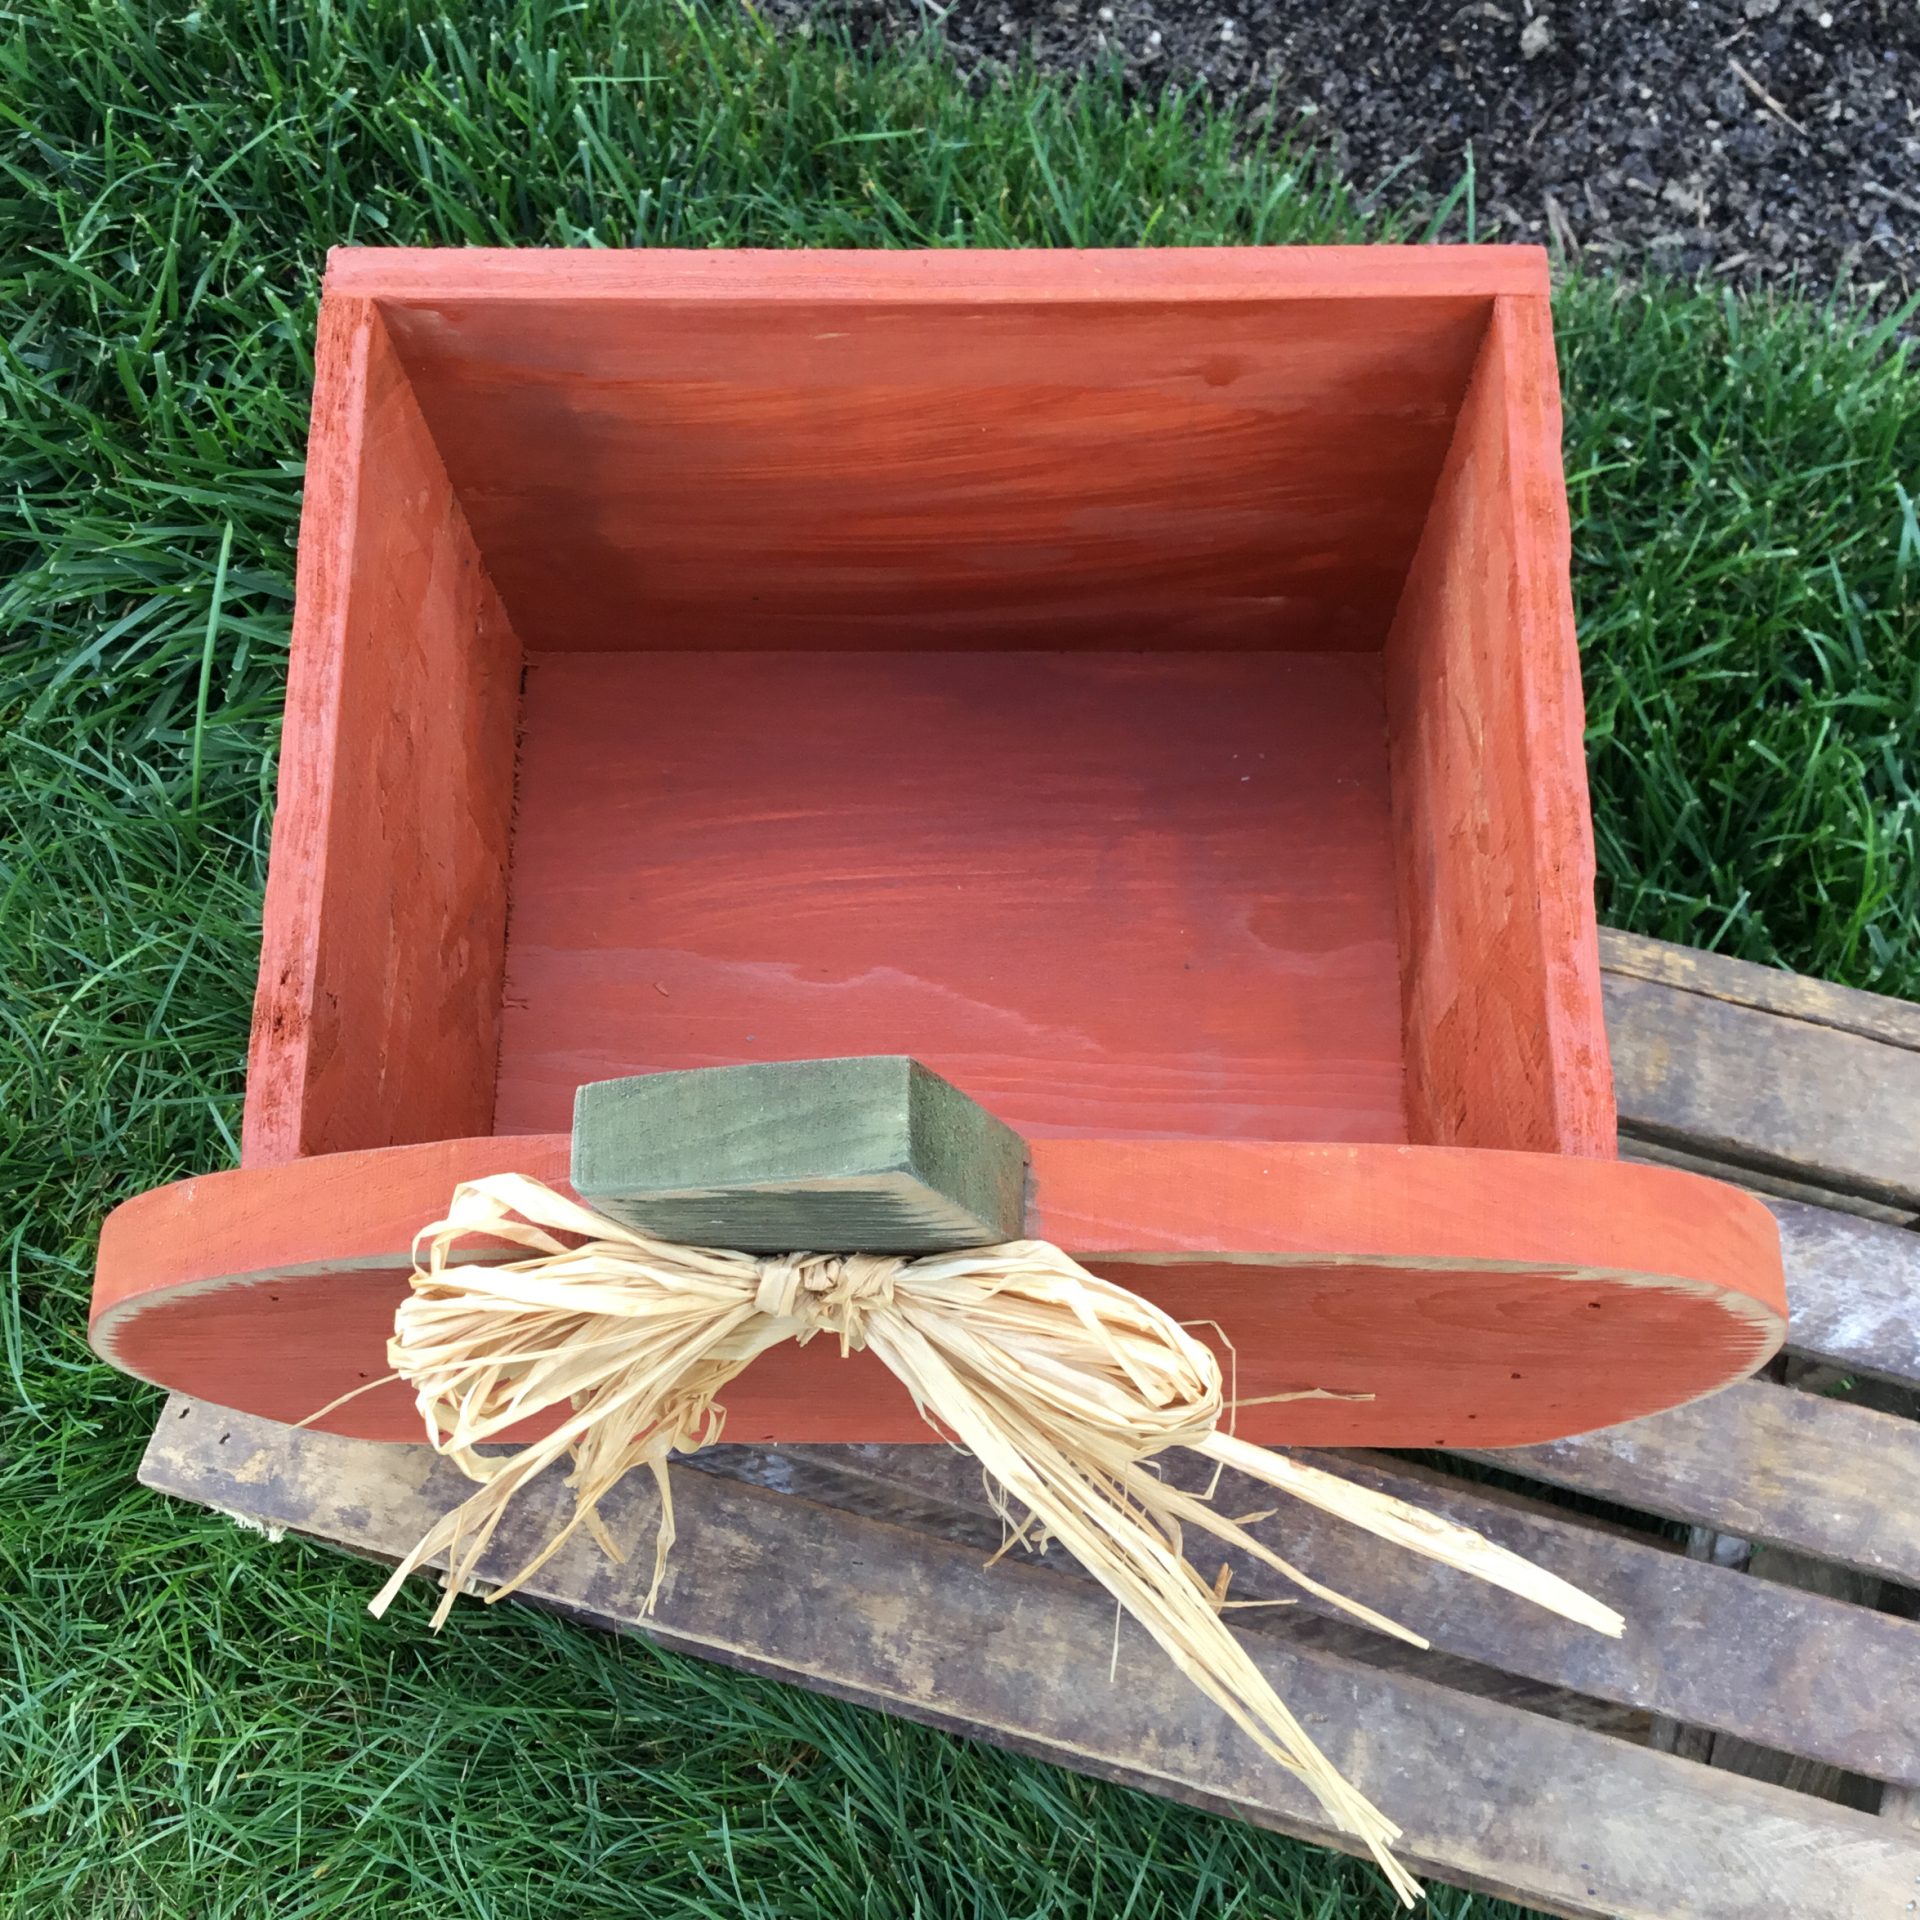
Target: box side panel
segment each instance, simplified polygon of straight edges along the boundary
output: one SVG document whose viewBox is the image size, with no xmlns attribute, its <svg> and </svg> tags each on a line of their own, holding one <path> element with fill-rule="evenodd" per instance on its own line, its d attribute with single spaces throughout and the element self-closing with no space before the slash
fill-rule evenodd
<svg viewBox="0 0 1920 1920">
<path fill-rule="evenodd" d="M 1570 540 L 1560 457 L 1560 414 L 1547 300 L 1506 295 L 1499 299 L 1387 645 L 1386 672 L 1405 1012 L 1409 1136 L 1413 1141 L 1608 1156 L 1614 1151 L 1614 1107 L 1600 996 L 1593 898 L 1594 858 L 1582 737 L 1583 705 L 1568 573 Z"/>
<path fill-rule="evenodd" d="M 322 309 L 285 726 L 249 1069 L 242 1158 L 252 1166 L 332 1151 L 486 1132 L 492 1123 L 520 650 L 376 308 L 365 300 L 329 297 Z"/>
</svg>

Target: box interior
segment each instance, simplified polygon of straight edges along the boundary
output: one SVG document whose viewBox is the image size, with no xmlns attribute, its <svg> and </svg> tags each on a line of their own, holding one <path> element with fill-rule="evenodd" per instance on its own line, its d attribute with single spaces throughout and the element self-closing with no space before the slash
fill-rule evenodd
<svg viewBox="0 0 1920 1920">
<path fill-rule="evenodd" d="M 1403 1140 L 1406 1136 L 1386 753 L 1378 657 L 1331 652 L 810 652 L 532 653 L 527 657 L 495 1129 L 565 1130 L 579 1082 L 645 1070 L 894 1050 L 921 1058 L 1021 1131 L 1207 1137 Z"/>
<path fill-rule="evenodd" d="M 1452 1143 L 1581 1150 L 1549 1043 L 1558 927 L 1540 927 L 1531 873 L 1569 850 L 1540 845 L 1524 599 L 1513 588 L 1525 517 L 1507 455 L 1513 355 L 1490 297 L 1105 307 L 558 304 L 438 300 L 338 303 L 334 323 L 364 394 L 351 522 L 356 540 L 326 835 L 345 885 L 306 905 L 316 1019 L 360 1019 L 351 1050 L 307 1041 L 303 1081 L 250 1086 L 249 1135 L 299 1153 L 470 1133 L 564 1131 L 578 1083 L 625 1073 L 843 1053 L 914 1053 L 1027 1134 Z"/>
</svg>

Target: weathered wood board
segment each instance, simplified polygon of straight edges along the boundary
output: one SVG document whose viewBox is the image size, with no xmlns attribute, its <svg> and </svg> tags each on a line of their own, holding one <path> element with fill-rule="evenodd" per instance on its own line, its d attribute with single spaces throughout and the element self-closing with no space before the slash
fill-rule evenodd
<svg viewBox="0 0 1920 1920">
<path fill-rule="evenodd" d="M 1822 1026 L 1920 1053 L 1920 1005 L 1736 959 L 1728 956 L 1604 927 L 1598 931 L 1603 972 L 1614 980 L 1643 980 L 1773 1014 L 1804 1025 Z"/>
<path fill-rule="evenodd" d="M 1902 1003 L 1814 983 L 1782 985 L 1794 976 L 1609 932 L 1604 947 L 1604 988 L 1610 1032 L 1631 1031 L 1633 1046 L 1615 1049 L 1614 1069 L 1623 1135 L 1680 1147 L 1696 1158 L 1770 1174 L 1920 1213 L 1920 1015 Z"/>
<path fill-rule="evenodd" d="M 978 1548 L 683 1467 L 673 1471 L 678 1536 L 658 1614 L 645 1628 L 670 1644 L 1330 1844 L 1341 1844 L 1305 1794 L 1229 1726 L 1140 1635 L 1122 1632 L 1118 1679 L 1109 1679 L 1113 1605 L 1090 1581 L 1007 1561 L 987 1570 Z M 1920 1833 L 1410 1677 L 1380 1671 L 1310 1644 L 1284 1622 L 1246 1629 L 1263 1668 L 1341 1769 L 1404 1825 L 1409 1864 L 1464 1884 L 1507 1891 L 1561 1914 L 1707 1920 L 1836 1920 L 1836 1886 L 1860 1900 L 1848 1913 L 1897 1912 L 1920 1871 Z M 149 1485 L 388 1558 L 402 1553 L 467 1484 L 426 1452 L 302 1433 L 176 1401 L 162 1418 L 143 1476 Z M 562 1552 L 536 1579 L 531 1594 L 610 1629 L 638 1626 L 649 1555 L 619 1567 L 582 1541 Z M 535 1486 L 505 1525 L 493 1565 L 519 1564 L 556 1521 L 566 1496 L 551 1480 Z M 657 1496 L 635 1475 L 604 1510 L 621 1538 L 646 1539 Z"/>
<path fill-rule="evenodd" d="M 1527 1603 L 1290 1502 L 1250 1531 L 1339 1592 L 1355 1595 L 1460 1658 L 1483 1661 L 1557 1689 L 1714 1728 L 1880 1779 L 1920 1785 L 1920 1624 L 1687 1558 L 1665 1540 L 1597 1528 L 1581 1517 L 1492 1487 L 1464 1483 L 1378 1454 L 1301 1454 L 1296 1456 L 1469 1525 L 1614 1605 L 1632 1625 L 1619 1641 L 1577 1632 Z M 993 1552 L 1002 1537 L 974 1462 L 947 1449 L 871 1448 L 722 1448 L 707 1469 L 802 1495 L 823 1505 L 892 1518 Z M 1208 1560 L 1230 1563 L 1234 1598 L 1285 1599 L 1296 1591 L 1251 1556 L 1211 1549 Z M 1225 1512 L 1267 1511 L 1275 1500 L 1255 1484 L 1227 1473 L 1216 1498 Z M 1168 1479 L 1198 1490 L 1210 1477 L 1200 1464 L 1175 1457 L 1164 1466 Z M 1302 1610 L 1342 1617 L 1310 1596 L 1298 1597 Z M 1047 1562 L 1071 1571 L 1071 1561 L 1051 1553 Z"/>
<path fill-rule="evenodd" d="M 1920 1385 L 1920 1251 L 1920 1233 L 1799 1202 L 1773 1198 L 1768 1202 L 1781 1231 L 1790 1302 L 1788 1344 L 1791 1351 L 1859 1373 Z"/>
<path fill-rule="evenodd" d="M 1920 1487 L 1920 1423 L 1757 1379 L 1673 1411 L 1546 1445 L 1478 1456 L 1532 1478 L 1791 1548 L 1920 1586 L 1920 1501 L 1909 1496 Z"/>
</svg>

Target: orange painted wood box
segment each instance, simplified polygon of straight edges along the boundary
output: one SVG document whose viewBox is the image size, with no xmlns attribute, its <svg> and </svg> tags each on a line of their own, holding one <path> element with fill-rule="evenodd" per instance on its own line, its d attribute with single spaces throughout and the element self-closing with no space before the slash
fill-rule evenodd
<svg viewBox="0 0 1920 1920">
<path fill-rule="evenodd" d="M 513 1168 L 564 1184 L 575 1087 L 646 1070 L 884 1051 L 917 1056 L 1025 1134 L 1033 1149 L 1028 1229 L 1221 1332 L 1246 1403 L 1316 1387 L 1355 1397 L 1245 1405 L 1252 1439 L 1396 1445 L 1525 1443 L 1671 1405 L 1748 1371 L 1779 1342 L 1784 1311 L 1776 1235 L 1757 1202 L 1703 1178 L 1615 1161 L 1546 264 L 1536 249 L 1379 248 L 1002 254 L 336 252 L 322 310 L 286 726 L 240 1168 L 139 1196 L 107 1222 L 95 1302 L 95 1343 L 131 1372 L 288 1420 L 379 1374 L 411 1240 L 465 1174 Z M 814 1348 L 774 1351 L 728 1392 L 732 1439 L 897 1440 L 927 1433 L 878 1364 Z M 378 1437 L 419 1437 L 396 1385 L 352 1400 L 325 1424 Z"/>
</svg>

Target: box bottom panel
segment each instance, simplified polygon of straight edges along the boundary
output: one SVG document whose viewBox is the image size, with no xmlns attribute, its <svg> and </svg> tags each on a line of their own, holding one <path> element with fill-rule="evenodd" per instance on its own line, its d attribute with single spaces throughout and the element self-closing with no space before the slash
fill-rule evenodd
<svg viewBox="0 0 1920 1920">
<path fill-rule="evenodd" d="M 625 1073 L 881 1051 L 915 1055 L 1027 1134 L 1398 1142 L 1407 1139 L 1385 729 L 1378 658 L 1369 654 L 1082 653 L 550 653 L 530 655 L 524 696 L 495 1131 L 566 1129 L 577 1084 Z"/>
</svg>

